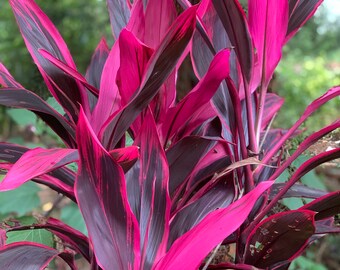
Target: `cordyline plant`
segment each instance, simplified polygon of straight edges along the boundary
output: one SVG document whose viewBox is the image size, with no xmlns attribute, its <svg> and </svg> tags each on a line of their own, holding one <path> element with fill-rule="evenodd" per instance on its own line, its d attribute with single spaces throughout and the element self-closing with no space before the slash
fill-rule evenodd
<svg viewBox="0 0 340 270">
<path fill-rule="evenodd" d="M 285 183 L 275 183 L 276 179 L 311 145 L 340 126 L 340 119 L 312 134 L 303 141 L 289 158 L 284 159 L 283 148 L 287 141 L 298 133 L 300 125 L 319 107 L 340 94 L 340 86 L 334 87 L 309 105 L 302 116 L 289 130 L 271 129 L 270 124 L 283 103 L 283 99 L 275 94 L 267 92 L 269 83 L 281 56 L 282 48 L 307 20 L 313 15 L 322 0 L 248 0 L 247 15 L 237 0 L 203 0 L 195 7 L 185 0 L 134 0 L 107 0 L 115 44 L 109 49 L 104 39 L 99 43 L 85 76 L 79 73 L 65 43 L 52 23 L 33 0 L 9 0 L 25 43 L 49 90 L 65 111 L 64 115 L 57 112 L 42 99 L 16 82 L 4 66 L 0 65 L 0 104 L 30 110 L 40 117 L 64 142 L 66 148 L 50 149 L 37 148 L 33 149 L 4 142 L 0 144 L 1 169 L 8 172 L 0 185 L 0 191 L 11 190 L 30 180 L 45 185 L 69 198 L 78 204 L 88 231 L 88 236 L 52 217 L 29 225 L 4 223 L 0 235 L 0 269 L 44 269 L 55 257 L 60 257 L 73 269 L 77 269 L 74 259 L 76 254 L 82 255 L 94 269 L 287 269 L 293 259 L 300 255 L 309 244 L 326 234 L 340 231 L 334 224 L 334 215 L 340 212 L 340 191 L 328 193 L 299 184 L 299 179 L 318 165 L 340 157 L 339 148 L 318 154 L 302 164 Z M 56 249 L 32 242 L 6 243 L 6 232 L 47 228 L 62 241 Z M 179 67 L 189 53 L 199 83 L 181 100 L 176 103 L 176 80 Z M 234 261 L 212 265 L 209 253 L 218 245 L 236 244 Z M 302 197 L 315 199 L 298 209 L 272 212 L 281 198 Z M 78 162 L 78 171 L 74 172 L 66 165 Z M 133 139 L 133 145 L 126 146 L 127 135 Z M 183 11 L 178 13 L 178 3 Z"/>
</svg>

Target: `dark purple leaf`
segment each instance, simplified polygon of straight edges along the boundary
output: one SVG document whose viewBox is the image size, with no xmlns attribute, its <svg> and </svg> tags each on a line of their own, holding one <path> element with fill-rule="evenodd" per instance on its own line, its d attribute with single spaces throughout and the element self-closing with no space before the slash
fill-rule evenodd
<svg viewBox="0 0 340 270">
<path fill-rule="evenodd" d="M 199 161 L 199 160 L 203 158 L 205 153 L 216 143 L 215 141 L 203 138 L 197 137 L 186 137 L 178 142 L 168 150 L 167 150 L 166 154 L 170 170 L 170 178 L 169 187 L 170 195 L 172 195 L 178 187 L 184 184 L 184 180 L 187 178 L 194 168 Z"/>
<path fill-rule="evenodd" d="M 243 74 L 246 81 L 249 83 L 251 79 L 252 70 L 253 62 L 253 48 L 251 36 L 249 32 L 248 26 L 247 22 L 246 17 L 242 8 L 238 1 L 234 0 L 212 0 L 213 4 L 220 19 L 227 33 L 230 40 L 231 44 L 235 49 L 236 54 Z"/>
<path fill-rule="evenodd" d="M 139 253 L 140 249 L 139 233 L 137 221 L 130 208 L 127 197 L 126 185 L 123 171 L 106 150 L 101 145 L 89 124 L 83 111 L 81 109 L 77 130 L 77 140 L 79 147 L 79 154 L 80 158 L 78 175 L 75 186 L 75 190 L 77 201 L 86 224 L 97 261 L 100 266 L 105 269 L 109 269 L 113 266 L 122 269 L 138 268 L 140 263 Z"/>
<path fill-rule="evenodd" d="M 101 131 L 100 136 L 105 147 L 112 150 L 122 137 L 130 125 L 144 108 L 148 105 L 157 92 L 160 87 L 166 79 L 171 73 L 190 40 L 194 30 L 196 14 L 196 7 L 192 7 L 181 14 L 176 20 L 160 45 L 155 51 L 150 60 L 142 81 L 141 85 L 133 99 L 122 109 L 118 113 L 111 116 Z"/>
<path fill-rule="evenodd" d="M 274 116 L 275 116 L 282 106 L 284 102 L 284 99 L 277 95 L 272 93 L 267 93 L 265 99 L 264 107 L 264 111 L 262 120 L 262 124 L 261 125 L 263 130 L 267 125 L 268 125 Z"/>
<path fill-rule="evenodd" d="M 330 218 L 329 218 L 321 220 L 317 220 L 315 223 L 315 225 L 316 229 L 315 234 L 319 234 L 323 236 L 324 235 L 330 233 L 340 233 L 340 227 L 335 225 L 334 222 L 334 218 L 332 217 Z"/>
<path fill-rule="evenodd" d="M 77 121 L 80 103 L 87 111 L 88 107 L 88 101 L 86 92 L 84 88 L 74 80 L 67 76 L 47 60 L 42 57 L 38 50 L 43 49 L 49 52 L 55 57 L 76 71 L 76 67 L 65 43 L 57 30 L 50 20 L 42 11 L 33 0 L 10 0 L 11 5 L 22 35 L 29 51 L 44 79 L 47 86 L 52 94 L 63 107 L 75 124 Z"/>
<path fill-rule="evenodd" d="M 0 88 L 7 87 L 19 88 L 23 88 L 12 76 L 3 64 L 0 61 Z"/>
<path fill-rule="evenodd" d="M 329 193 L 326 191 L 313 188 L 306 186 L 305 185 L 296 183 L 281 197 L 283 198 L 300 197 L 304 198 L 308 198 L 315 199 L 325 195 Z M 285 185 L 285 183 L 277 183 L 272 186 L 270 193 L 269 199 L 271 199 L 278 194 L 278 193 Z"/>
<path fill-rule="evenodd" d="M 128 0 L 107 0 L 107 4 L 109 12 L 112 31 L 114 38 L 117 39 L 120 34 L 121 30 L 126 26 L 130 18 L 130 10 L 128 6 Z"/>
<path fill-rule="evenodd" d="M 290 261 L 297 257 L 301 253 L 308 243 L 308 239 L 315 233 L 314 220 L 315 212 L 304 210 L 296 210 L 275 214 L 264 220 L 252 231 L 248 237 L 246 247 L 245 258 L 244 262 L 247 264 L 262 268 L 272 267 L 282 262 Z"/>
<path fill-rule="evenodd" d="M 300 28 L 311 18 L 319 6 L 323 1 L 324 0 L 289 0 L 289 17 L 290 15 L 287 33 L 286 42 L 293 36 L 294 36 L 299 29 Z"/>
<path fill-rule="evenodd" d="M 100 83 L 104 66 L 107 59 L 110 51 L 106 42 L 105 38 L 102 38 L 102 39 L 98 45 L 93 55 L 92 56 L 90 64 L 88 67 L 86 71 L 85 77 L 88 83 L 92 85 L 97 89 L 100 89 Z M 88 92 L 88 95 L 91 112 L 93 110 L 97 102 L 97 97 L 90 92 Z"/>
<path fill-rule="evenodd" d="M 257 200 L 265 190 L 271 186 L 272 182 L 262 182 L 255 189 L 227 207 L 225 208 L 216 210 L 207 215 L 202 221 L 189 231 L 176 240 L 167 253 L 156 266 L 155 270 L 167 269 L 168 270 L 176 270 L 180 264 L 182 269 L 197 269 L 209 252 L 231 234 L 239 228 L 247 217 Z"/>
<path fill-rule="evenodd" d="M 170 234 L 169 238 L 168 247 L 172 245 L 175 240 L 191 229 L 196 225 L 208 214 L 217 209 L 227 207 L 234 199 L 234 182 L 230 179 L 221 180 L 213 187 L 208 191 L 200 198 L 186 206 L 177 213 L 171 218 Z"/>
<path fill-rule="evenodd" d="M 32 92 L 25 89 L 15 88 L 2 88 L 0 91 L 0 104 L 11 107 L 21 108 L 29 110 L 33 112 L 37 115 L 52 128 L 65 143 L 70 147 L 76 147 L 75 138 L 75 128 L 73 124 L 68 121 L 51 107 L 42 99 Z"/>
<path fill-rule="evenodd" d="M 0 248 L 0 259 L 1 269 L 6 270 L 41 270 L 45 269 L 52 260 L 57 257 L 61 255 L 58 251 L 49 247 L 43 245 L 27 242 L 19 242 L 17 243 L 13 243 Z"/>
<path fill-rule="evenodd" d="M 333 217 L 335 215 L 340 213 L 340 191 L 336 191 L 329 194 L 328 194 L 316 199 L 300 208 L 317 212 L 316 217 L 315 215 L 315 220 L 321 220 L 329 217 Z M 340 149 L 337 150 L 340 151 Z"/>
<path fill-rule="evenodd" d="M 169 232 L 170 208 L 170 200 L 168 188 L 169 178 L 169 169 L 164 151 L 159 140 L 155 122 L 149 110 L 135 143 L 140 146 L 141 155 L 140 158 L 140 168 L 139 183 L 134 183 L 141 186 L 140 217 L 139 221 L 141 238 L 141 268 L 146 269 L 151 269 L 155 262 L 164 256 L 166 251 Z"/>
</svg>

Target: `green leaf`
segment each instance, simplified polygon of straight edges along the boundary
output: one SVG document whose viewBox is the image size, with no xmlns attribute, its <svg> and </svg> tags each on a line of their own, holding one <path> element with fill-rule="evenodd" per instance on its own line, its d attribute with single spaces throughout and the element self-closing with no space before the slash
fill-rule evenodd
<svg viewBox="0 0 340 270">
<path fill-rule="evenodd" d="M 289 269 L 294 270 L 327 270 L 327 268 L 322 265 L 315 262 L 303 256 L 300 256 L 292 262 L 291 267 L 290 265 Z"/>
<path fill-rule="evenodd" d="M 15 190 L 3 192 L 0 193 L 0 213 L 3 214 L 15 213 L 20 216 L 25 214 L 31 211 L 36 208 L 40 206 L 40 200 L 38 194 L 40 189 L 34 182 L 28 182 L 23 185 Z"/>
<path fill-rule="evenodd" d="M 23 109 L 7 109 L 7 113 L 14 122 L 20 126 L 36 125 L 37 118 L 35 114 L 30 111 Z"/>
<path fill-rule="evenodd" d="M 59 113 L 63 115 L 65 114 L 65 112 L 61 105 L 58 103 L 54 97 L 49 97 L 46 101 L 51 107 Z"/>
<path fill-rule="evenodd" d="M 29 230 L 17 231 L 7 232 L 7 239 L 6 243 L 8 244 L 16 242 L 25 241 L 40 243 L 50 247 L 54 247 L 54 241 L 53 234 L 47 230 L 43 229 L 31 229 Z M 31 224 L 37 223 L 36 219 L 30 216 L 23 216 L 25 217 L 15 218 L 15 220 L 20 222 L 21 225 L 33 225 Z"/>
<path fill-rule="evenodd" d="M 83 218 L 79 210 L 78 206 L 74 203 L 72 202 L 61 209 L 61 220 L 70 226 L 78 230 L 86 235 L 87 235 L 87 231 L 85 223 Z"/>
</svg>

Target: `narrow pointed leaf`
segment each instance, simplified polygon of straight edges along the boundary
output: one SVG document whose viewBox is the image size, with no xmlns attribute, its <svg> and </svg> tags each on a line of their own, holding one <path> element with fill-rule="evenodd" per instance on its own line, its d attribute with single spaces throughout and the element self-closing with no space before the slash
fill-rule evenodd
<svg viewBox="0 0 340 270">
<path fill-rule="evenodd" d="M 76 122 L 79 109 L 79 104 L 81 104 L 87 108 L 87 96 L 83 87 L 65 74 L 48 61 L 42 57 L 38 51 L 40 49 L 44 49 L 52 54 L 52 55 L 72 68 L 77 69 L 65 43 L 57 30 L 50 20 L 42 11 L 33 0 L 10 0 L 11 5 L 22 35 L 25 41 L 27 47 L 31 55 L 39 69 L 44 79 L 46 84 L 54 97 L 60 102 L 71 118 Z"/>
<path fill-rule="evenodd" d="M 248 7 L 249 29 L 255 45 L 258 60 L 254 69 L 255 75 L 255 80 L 262 81 L 267 86 L 278 63 L 281 57 L 281 52 L 286 35 L 288 23 L 288 0 L 250 0 Z"/>
<path fill-rule="evenodd" d="M 271 93 L 267 93 L 265 98 L 264 111 L 262 121 L 262 127 L 263 129 L 269 124 L 272 119 L 278 112 L 282 106 L 284 102 L 284 99 L 281 97 L 275 94 Z"/>
<path fill-rule="evenodd" d="M 227 33 L 231 43 L 234 48 L 243 74 L 245 78 L 248 83 L 250 82 L 253 63 L 253 47 L 251 37 L 249 31 L 247 22 L 246 17 L 242 8 L 238 1 L 234 0 L 212 0 L 213 4 L 220 19 Z"/>
<path fill-rule="evenodd" d="M 216 210 L 207 215 L 201 222 L 188 232 L 176 240 L 162 260 L 157 265 L 155 269 L 159 270 L 162 269 L 173 270 L 178 269 L 178 264 L 184 269 L 193 270 L 198 268 L 200 264 L 212 249 L 240 227 L 249 214 L 255 203 L 264 191 L 272 185 L 272 182 L 262 182 L 252 191 L 226 208 Z"/>
<path fill-rule="evenodd" d="M 152 116 L 149 112 L 141 128 L 139 136 L 136 143 L 140 145 L 141 157 L 140 156 L 141 163 L 139 180 L 141 187 L 140 221 L 139 219 L 141 238 L 141 267 L 144 269 L 151 269 L 155 262 L 156 262 L 165 255 L 167 242 L 169 231 L 170 209 L 170 198 L 168 189 L 169 177 L 169 168 L 164 151 L 159 140 L 155 123 Z"/>
<path fill-rule="evenodd" d="M 81 109 L 77 131 L 77 139 L 79 146 L 79 154 L 80 158 L 79 171 L 75 186 L 77 201 L 86 224 L 97 261 L 100 266 L 105 269 L 109 269 L 114 266 L 120 269 L 135 269 L 139 267 L 139 234 L 137 221 L 130 208 L 127 197 L 125 178 L 122 170 L 109 154 L 101 145 L 90 126 L 82 110 Z"/>
<path fill-rule="evenodd" d="M 310 203 L 309 203 L 305 205 L 300 209 L 305 209 L 317 212 L 315 219 L 318 220 L 324 219 L 329 217 L 333 217 L 335 215 L 340 213 L 340 191 L 336 191 L 329 194 L 328 194 L 316 199 Z"/>
<path fill-rule="evenodd" d="M 150 60 L 142 81 L 140 88 L 134 98 L 121 110 L 107 121 L 106 125 L 104 126 L 100 135 L 104 146 L 111 150 L 115 146 L 124 134 L 130 125 L 136 118 L 141 111 L 148 105 L 156 94 L 160 87 L 176 66 L 177 62 L 191 39 L 195 25 L 196 11 L 196 7 L 192 7 L 181 14 L 176 20 L 160 45 L 155 51 Z"/>
<path fill-rule="evenodd" d="M 0 61 L 0 88 L 7 87 L 19 88 L 23 88 L 12 76 L 3 64 Z"/>
<path fill-rule="evenodd" d="M 117 39 L 119 35 L 122 30 L 127 24 L 130 18 L 130 10 L 127 3 L 127 0 L 107 0 L 107 4 L 109 12 L 111 25 L 112 30 L 114 38 Z"/>
<path fill-rule="evenodd" d="M 49 247 L 38 244 L 27 242 L 20 242 L 7 245 L 1 248 L 0 249 L 0 260 L 1 268 L 5 270 L 41 270 L 45 269 L 52 260 L 59 255 L 58 251 Z"/>
<path fill-rule="evenodd" d="M 75 140 L 75 129 L 73 125 L 66 120 L 66 118 L 61 115 L 57 112 L 51 107 L 42 99 L 32 92 L 25 89 L 15 88 L 2 88 L 0 91 L 0 105 L 26 109 L 33 112 L 37 115 L 52 128 L 66 144 L 73 148 L 76 145 Z"/>
<path fill-rule="evenodd" d="M 299 29 L 300 28 L 311 18 L 316 11 L 317 9 L 323 1 L 324 0 L 289 0 L 289 23 L 287 31 L 287 35 L 286 42 L 293 36 L 294 36 Z"/>
<path fill-rule="evenodd" d="M 315 231 L 314 220 L 315 212 L 306 210 L 296 210 L 273 215 L 261 222 L 251 233 L 248 237 L 247 241 L 245 257 L 245 263 L 261 268 L 271 267 L 280 263 L 285 263 L 292 260 L 300 254 L 308 243 L 308 239 L 313 235 Z"/>
<path fill-rule="evenodd" d="M 38 148 L 28 151 L 21 156 L 19 160 L 15 163 L 6 176 L 0 184 L 0 190 L 4 191 L 13 189 L 20 186 L 27 181 L 54 170 L 74 161 L 77 155 L 76 150 L 70 149 L 47 149 Z"/>
<path fill-rule="evenodd" d="M 200 81 L 196 87 L 183 99 L 177 104 L 175 108 L 170 109 L 166 117 L 166 122 L 163 126 L 163 132 L 167 135 L 167 139 L 171 139 L 175 132 L 180 132 L 180 130 L 187 126 L 190 119 L 193 114 L 203 106 L 210 101 L 213 96 L 221 83 L 223 79 L 227 77 L 229 73 L 229 50 L 224 50 L 217 54 L 214 58 L 206 74 Z M 193 130 L 198 126 L 191 126 L 190 129 Z"/>
<path fill-rule="evenodd" d="M 300 197 L 307 198 L 315 199 L 325 195 L 329 193 L 328 192 L 323 190 L 313 188 L 306 186 L 305 185 L 296 183 L 296 184 L 291 187 L 284 195 L 282 198 Z M 285 183 L 278 183 L 274 184 L 270 192 L 270 197 L 268 198 L 272 199 L 285 185 Z"/>
</svg>

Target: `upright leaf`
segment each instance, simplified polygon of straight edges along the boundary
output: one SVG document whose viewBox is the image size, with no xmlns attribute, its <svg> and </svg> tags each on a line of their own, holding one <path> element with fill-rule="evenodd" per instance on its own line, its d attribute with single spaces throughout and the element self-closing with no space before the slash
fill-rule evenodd
<svg viewBox="0 0 340 270">
<path fill-rule="evenodd" d="M 248 26 L 245 14 L 240 4 L 237 0 L 212 0 L 217 13 L 227 33 L 230 40 L 231 44 L 235 49 L 236 54 L 245 80 L 249 83 L 251 78 L 253 63 L 253 48 L 251 36 L 249 32 Z"/>
<path fill-rule="evenodd" d="M 126 0 L 107 0 L 107 4 L 109 12 L 112 31 L 115 39 L 118 39 L 119 35 L 122 30 L 127 24 L 130 18 L 130 10 L 128 6 L 128 1 Z"/>
<path fill-rule="evenodd" d="M 155 51 L 148 63 L 141 85 L 133 99 L 122 109 L 118 113 L 111 116 L 102 129 L 100 135 L 104 146 L 110 149 L 114 148 L 126 131 L 130 125 L 144 108 L 148 105 L 159 89 L 165 80 L 171 73 L 176 64 L 190 40 L 194 30 L 196 19 L 196 7 L 192 7 L 184 12 L 177 18 L 160 45 Z"/>
<path fill-rule="evenodd" d="M 42 11 L 33 0 L 10 0 L 11 5 L 22 35 L 29 51 L 44 79 L 47 86 L 52 94 L 62 105 L 69 115 L 72 120 L 76 123 L 78 116 L 79 104 L 83 105 L 85 109 L 88 109 L 88 101 L 86 93 L 83 87 L 74 80 L 67 76 L 60 70 L 48 61 L 42 57 L 38 51 L 40 49 L 44 49 L 49 52 L 55 57 L 76 71 L 76 67 L 65 43 L 57 30 L 50 20 Z"/>
<path fill-rule="evenodd" d="M 141 154 L 140 161 L 140 171 L 139 180 L 141 187 L 140 220 L 139 219 L 141 238 L 141 267 L 144 269 L 151 269 L 155 262 L 156 262 L 165 255 L 169 231 L 170 209 L 170 198 L 168 189 L 169 179 L 169 168 L 164 151 L 159 140 L 155 123 L 153 118 L 149 111 L 143 124 L 136 142 L 140 147 Z"/>
<path fill-rule="evenodd" d="M 81 111 L 77 128 L 77 141 L 79 145 L 79 152 L 80 158 L 79 167 L 79 171 L 75 186 L 76 198 L 88 230 L 90 240 L 94 248 L 94 252 L 98 263 L 102 268 L 109 269 L 113 266 L 120 269 L 134 269 L 139 268 L 140 261 L 139 254 L 140 247 L 138 225 L 137 221 L 130 208 L 127 197 L 126 185 L 123 171 L 106 150 L 101 145 L 90 126 L 88 121 L 85 116 L 83 111 Z"/>
<path fill-rule="evenodd" d="M 288 0 L 250 0 L 248 3 L 249 29 L 254 42 L 257 56 L 257 60 L 254 71 L 255 75 L 253 79 L 259 83 L 261 80 L 266 88 L 281 57 L 281 52 L 284 42 L 287 30 L 288 22 Z"/>
</svg>

